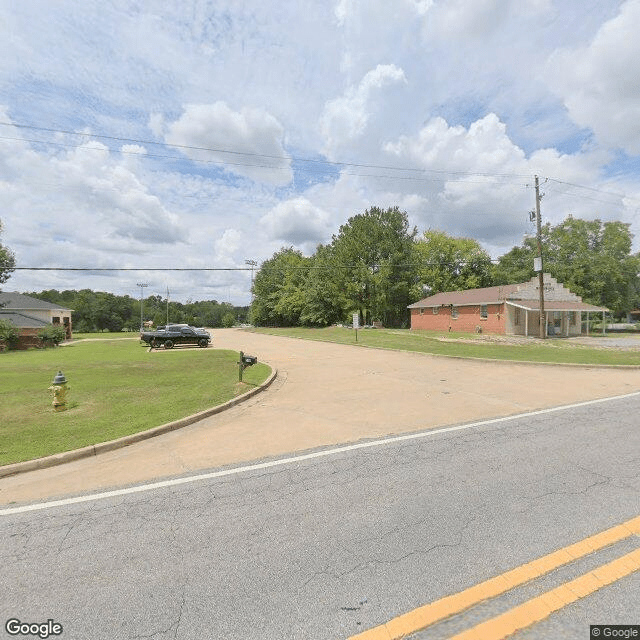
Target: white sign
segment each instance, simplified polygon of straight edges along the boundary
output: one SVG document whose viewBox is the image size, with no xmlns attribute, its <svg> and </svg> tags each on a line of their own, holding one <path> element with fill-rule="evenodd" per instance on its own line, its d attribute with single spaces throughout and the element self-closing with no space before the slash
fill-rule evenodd
<svg viewBox="0 0 640 640">
<path fill-rule="evenodd" d="M 534 257 L 534 272 L 538 272 L 542 271 L 542 258 L 540 257 Z"/>
<path fill-rule="evenodd" d="M 354 329 L 358 329 L 359 327 L 359 313 L 353 313 L 353 327 Z"/>
</svg>

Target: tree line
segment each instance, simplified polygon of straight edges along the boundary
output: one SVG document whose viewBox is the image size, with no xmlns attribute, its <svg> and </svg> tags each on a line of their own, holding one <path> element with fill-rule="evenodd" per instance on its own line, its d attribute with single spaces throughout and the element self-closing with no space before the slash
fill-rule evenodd
<svg viewBox="0 0 640 640">
<path fill-rule="evenodd" d="M 349 219 L 327 245 L 318 245 L 314 254 L 308 258 L 292 247 L 283 247 L 262 264 L 255 277 L 250 318 L 253 324 L 265 326 L 324 326 L 351 321 L 352 313 L 358 313 L 363 324 L 378 322 L 390 327 L 408 326 L 408 305 L 423 298 L 440 292 L 525 282 L 534 276 L 534 257 L 538 255 L 536 238 L 526 238 L 521 246 L 514 247 L 495 262 L 476 240 L 451 236 L 440 230 L 430 229 L 419 235 L 416 227 L 410 228 L 407 214 L 395 207 L 384 210 L 374 207 Z M 544 224 L 541 235 L 544 270 L 589 303 L 606 307 L 619 317 L 640 304 L 640 254 L 631 254 L 632 236 L 629 224 L 618 222 L 586 221 L 569 216 L 559 225 Z"/>
<path fill-rule="evenodd" d="M 27 295 L 59 305 L 64 308 L 72 309 L 72 323 L 74 332 L 117 331 L 127 330 L 134 331 L 140 330 L 141 308 L 139 299 L 102 292 L 96 292 L 89 289 L 57 291 L 55 288 L 38 292 L 31 292 Z M 182 303 L 169 301 L 158 295 L 150 295 L 142 301 L 143 320 L 153 322 L 156 326 L 178 323 L 184 323 L 196 326 L 216 327 L 231 326 L 237 323 L 247 322 L 248 307 L 239 307 L 213 300 Z"/>
</svg>

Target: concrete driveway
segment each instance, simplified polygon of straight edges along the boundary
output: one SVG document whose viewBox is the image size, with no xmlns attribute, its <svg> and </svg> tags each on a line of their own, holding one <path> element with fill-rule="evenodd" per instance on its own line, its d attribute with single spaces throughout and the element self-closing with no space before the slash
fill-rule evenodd
<svg viewBox="0 0 640 640">
<path fill-rule="evenodd" d="M 236 407 L 185 428 L 116 451 L 54 467 L 0 479 L 0 504 L 30 501 L 116 487 L 330 445 L 472 421 L 633 392 L 640 390 L 640 370 L 522 364 L 454 359 L 262 335 L 231 329 L 214 331 L 214 348 L 242 350 L 278 368 L 278 378 L 267 391 Z M 160 352 L 149 357 L 171 357 L 170 353 Z"/>
</svg>

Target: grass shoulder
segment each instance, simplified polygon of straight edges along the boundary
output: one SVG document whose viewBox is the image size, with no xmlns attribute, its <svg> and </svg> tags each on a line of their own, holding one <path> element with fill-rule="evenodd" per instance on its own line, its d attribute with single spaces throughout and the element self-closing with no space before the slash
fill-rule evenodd
<svg viewBox="0 0 640 640">
<path fill-rule="evenodd" d="M 449 333 L 395 329 L 361 329 L 356 332 L 352 329 L 343 327 L 311 328 L 254 328 L 250 331 L 275 335 L 385 349 L 402 350 L 444 356 L 541 363 L 587 365 L 600 366 L 605 365 L 640 366 L 640 351 L 611 350 L 579 345 L 563 339 L 550 339 L 546 340 L 528 339 L 509 341 L 491 341 L 488 336 L 453 332 Z"/>
<path fill-rule="evenodd" d="M 214 349 L 186 348 L 151 351 L 137 343 L 125 340 L 89 340 L 68 343 L 55 349 L 7 352 L 0 356 L 0 444 L 0 465 L 28 460 L 111 440 L 158 426 L 224 403 L 263 383 L 271 373 L 271 368 L 261 362 L 245 370 L 242 383 L 238 382 L 238 352 Z M 54 413 L 49 387 L 58 370 L 62 370 L 68 382 L 67 411 Z"/>
</svg>

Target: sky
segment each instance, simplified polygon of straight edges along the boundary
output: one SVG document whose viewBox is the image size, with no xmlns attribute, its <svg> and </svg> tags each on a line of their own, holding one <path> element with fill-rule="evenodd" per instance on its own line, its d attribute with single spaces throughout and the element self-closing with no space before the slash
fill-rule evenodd
<svg viewBox="0 0 640 640">
<path fill-rule="evenodd" d="M 640 11 L 640 0 L 296 0 L 289 2 L 270 0 L 0 0 L 0 243 L 14 251 L 18 268 L 3 286 L 3 291 L 90 289 L 135 297 L 157 295 L 179 301 L 212 299 L 241 306 L 250 302 L 251 272 L 247 260 L 260 263 L 290 245 L 309 256 L 350 218 L 372 207 L 400 207 L 421 235 L 428 228 L 475 239 L 496 259 L 536 230 L 528 213 L 535 208 L 534 175 L 540 178 L 542 221 L 557 225 L 569 215 L 585 219 L 618 220 L 631 224 L 635 251 L 640 250 Z"/>
</svg>

